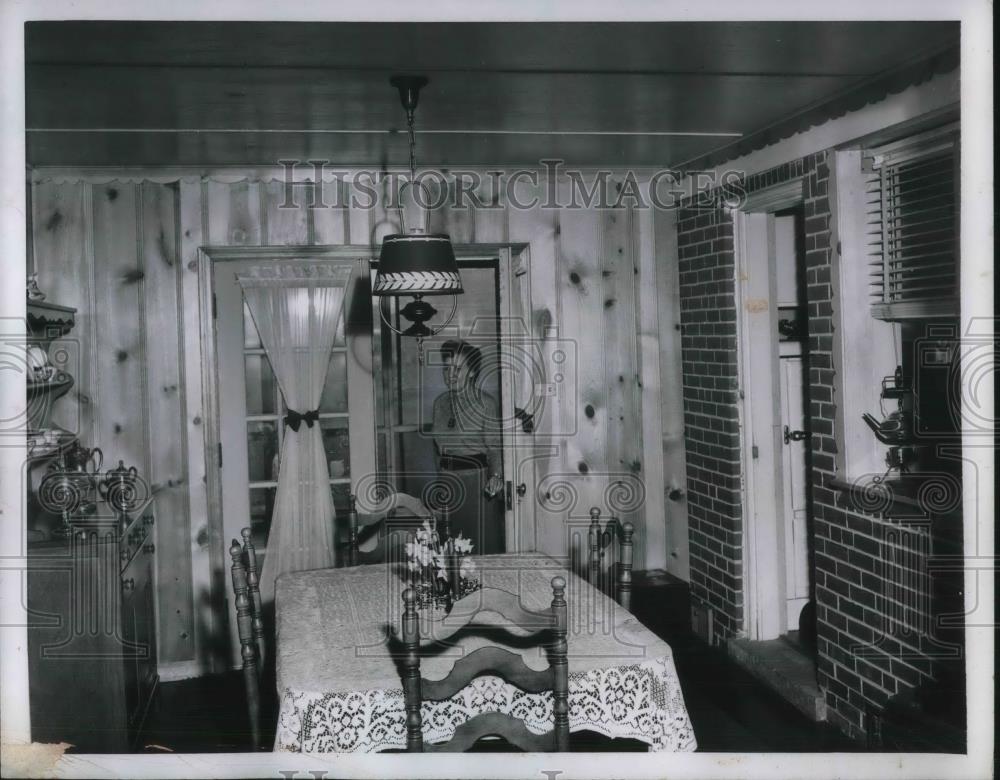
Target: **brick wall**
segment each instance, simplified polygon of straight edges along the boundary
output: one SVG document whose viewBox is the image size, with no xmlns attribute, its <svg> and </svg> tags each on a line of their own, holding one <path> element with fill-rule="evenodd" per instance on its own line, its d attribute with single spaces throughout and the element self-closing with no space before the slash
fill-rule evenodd
<svg viewBox="0 0 1000 780">
<path fill-rule="evenodd" d="M 804 226 L 807 275 L 813 534 L 817 616 L 818 680 L 826 696 L 830 719 L 853 738 L 864 738 L 867 712 L 880 710 L 888 698 L 905 687 L 913 687 L 935 671 L 929 657 L 938 650 L 930 626 L 927 569 L 932 546 L 927 522 L 919 519 L 908 522 L 881 519 L 877 505 L 864 512 L 830 481 L 836 477 L 836 359 L 832 351 L 834 297 L 831 283 L 830 208 L 828 193 L 830 164 L 826 151 L 746 177 L 742 188 L 748 193 L 802 176 L 805 182 Z M 678 228 L 685 422 L 688 469 L 692 600 L 714 609 L 716 634 L 725 638 L 741 632 L 743 625 L 742 531 L 740 447 L 737 423 L 738 411 L 732 214 L 722 209 L 689 207 L 680 210 Z M 852 302 L 848 316 L 867 316 L 864 302 Z"/>
<path fill-rule="evenodd" d="M 830 719 L 851 737 L 864 738 L 868 729 L 867 715 L 881 710 L 891 696 L 906 688 L 914 687 L 935 671 L 932 656 L 949 651 L 937 644 L 931 622 L 933 588 L 928 575 L 933 547 L 930 522 L 918 511 L 908 520 L 882 518 L 883 503 L 859 501 L 831 482 L 837 477 L 835 419 L 837 413 L 836 358 L 832 352 L 833 308 L 842 304 L 834 299 L 831 280 L 830 211 L 828 188 L 831 161 L 825 153 L 815 156 L 806 168 L 805 226 L 809 347 L 809 377 L 813 519 L 813 542 L 817 615 L 818 681 L 826 696 Z M 868 316 L 867 301 L 844 302 L 843 316 Z M 860 415 L 862 409 L 841 410 L 844 414 Z"/>
<path fill-rule="evenodd" d="M 682 340 L 682 367 L 687 469 L 691 591 L 693 602 L 713 607 L 716 635 L 723 639 L 741 630 L 743 618 L 742 539 L 742 514 L 740 494 L 740 449 L 738 424 L 736 312 L 734 290 L 733 226 L 731 215 L 721 208 L 683 208 L 678 215 L 678 245 Z"/>
</svg>

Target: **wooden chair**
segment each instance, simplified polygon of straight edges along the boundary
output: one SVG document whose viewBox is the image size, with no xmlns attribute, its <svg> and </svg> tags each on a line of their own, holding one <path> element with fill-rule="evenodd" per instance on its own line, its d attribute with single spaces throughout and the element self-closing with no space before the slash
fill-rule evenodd
<svg viewBox="0 0 1000 780">
<path fill-rule="evenodd" d="M 435 520 L 435 514 L 419 499 L 406 493 L 392 492 L 378 508 L 378 514 L 370 516 L 367 522 L 361 524 L 356 507 L 356 496 L 351 494 L 348 519 L 347 566 L 375 563 L 383 563 L 402 555 L 402 547 L 413 531 L 420 527 L 424 520 Z M 449 532 L 447 513 L 437 515 L 437 530 L 442 539 L 448 538 Z M 373 538 L 377 541 L 372 550 L 362 550 L 361 546 Z"/>
<path fill-rule="evenodd" d="M 242 666 L 252 741 L 255 750 L 261 749 L 261 680 L 266 662 L 265 633 L 262 602 L 259 587 L 259 577 L 255 549 L 251 540 L 251 528 L 243 528 L 241 532 L 243 544 L 234 538 L 230 548 L 232 563 L 231 571 L 238 633 L 241 646 Z"/>
<path fill-rule="evenodd" d="M 627 610 L 630 608 L 631 600 L 633 557 L 633 540 L 634 526 L 628 520 L 622 525 L 616 517 L 610 517 L 606 530 L 602 531 L 600 521 L 600 509 L 594 506 L 590 511 L 591 522 L 588 531 L 588 559 L 587 578 L 590 585 L 602 590 L 606 590 L 602 586 L 604 568 L 603 563 L 606 548 L 610 546 L 613 537 L 617 535 L 619 539 L 619 559 L 614 563 L 613 590 L 616 601 Z"/>
<path fill-rule="evenodd" d="M 408 752 L 464 752 L 485 736 L 499 736 L 520 749 L 530 752 L 569 751 L 569 731 L 566 580 L 556 575 L 551 581 L 553 597 L 549 608 L 538 613 L 524 609 L 514 594 L 492 588 L 482 589 L 482 606 L 461 623 L 466 625 L 482 612 L 496 612 L 520 628 L 538 628 L 527 637 L 519 637 L 519 644 L 525 642 L 534 647 L 547 647 L 550 668 L 538 671 L 527 666 L 520 655 L 497 646 L 484 646 L 461 658 L 444 679 L 431 681 L 420 676 L 420 633 L 415 590 L 408 588 L 402 594 L 404 605 L 402 620 L 403 647 L 402 672 L 406 715 L 407 747 Z M 540 736 L 530 731 L 522 720 L 500 712 L 481 713 L 458 726 L 452 738 L 444 743 L 429 745 L 423 744 L 421 706 L 424 700 L 439 701 L 448 699 L 467 685 L 472 679 L 485 674 L 495 675 L 526 692 L 537 693 L 551 690 L 553 698 L 554 728 Z M 454 626 L 449 633 L 459 630 L 462 626 Z"/>
</svg>

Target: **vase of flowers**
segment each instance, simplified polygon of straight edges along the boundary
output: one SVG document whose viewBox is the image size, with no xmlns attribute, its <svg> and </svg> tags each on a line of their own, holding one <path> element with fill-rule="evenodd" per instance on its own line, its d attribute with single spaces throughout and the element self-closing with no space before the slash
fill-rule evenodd
<svg viewBox="0 0 1000 780">
<path fill-rule="evenodd" d="M 417 591 L 417 605 L 419 609 L 443 610 L 446 615 L 455 601 L 479 589 L 476 565 L 471 556 L 473 543 L 462 535 L 441 539 L 433 522 L 425 520 L 406 545 L 407 569 L 411 585 Z"/>
</svg>

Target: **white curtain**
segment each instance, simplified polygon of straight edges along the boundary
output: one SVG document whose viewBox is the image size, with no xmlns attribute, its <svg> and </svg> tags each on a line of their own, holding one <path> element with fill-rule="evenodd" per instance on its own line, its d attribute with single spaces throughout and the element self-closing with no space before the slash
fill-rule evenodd
<svg viewBox="0 0 1000 780">
<path fill-rule="evenodd" d="M 275 579 L 285 572 L 334 566 L 334 510 L 320 425 L 312 413 L 318 409 L 351 269 L 350 265 L 282 263 L 254 267 L 237 277 L 290 415 L 285 418 L 275 502 L 261 574 L 260 589 L 263 600 L 273 600 Z"/>
</svg>

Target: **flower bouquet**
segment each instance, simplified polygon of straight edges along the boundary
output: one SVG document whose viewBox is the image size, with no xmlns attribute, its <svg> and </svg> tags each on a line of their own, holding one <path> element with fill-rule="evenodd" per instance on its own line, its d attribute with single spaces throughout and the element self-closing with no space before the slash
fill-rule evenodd
<svg viewBox="0 0 1000 780">
<path fill-rule="evenodd" d="M 480 588 L 476 565 L 471 556 L 473 543 L 461 534 L 441 540 L 434 524 L 425 519 L 422 526 L 405 545 L 409 580 L 417 593 L 417 606 L 421 609 L 442 609 L 448 614 L 454 602 Z"/>
</svg>

